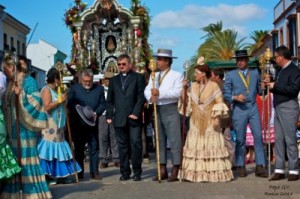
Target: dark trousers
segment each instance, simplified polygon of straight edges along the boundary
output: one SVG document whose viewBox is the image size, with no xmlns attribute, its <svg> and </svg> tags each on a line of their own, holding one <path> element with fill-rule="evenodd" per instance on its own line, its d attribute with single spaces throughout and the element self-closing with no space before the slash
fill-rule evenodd
<svg viewBox="0 0 300 199">
<path fill-rule="evenodd" d="M 126 126 L 122 127 L 115 127 L 115 134 L 118 145 L 120 161 L 120 171 L 122 176 L 126 176 L 126 177 L 130 176 L 131 172 L 129 161 L 129 159 L 131 159 L 132 165 L 132 167 L 134 175 L 141 175 L 142 171 L 142 166 L 141 168 L 142 160 L 142 149 L 141 130 L 141 126 L 130 126 L 127 121 Z"/>
<path fill-rule="evenodd" d="M 74 137 L 75 157 L 76 161 L 78 162 L 82 169 L 82 171 L 78 174 L 83 176 L 84 172 L 84 158 L 85 144 L 88 143 L 89 159 L 89 163 L 90 173 L 93 174 L 98 174 L 99 172 L 98 168 L 99 164 L 99 145 L 98 134 L 98 130 L 97 126 L 93 127 L 89 126 L 85 125 L 87 126 L 76 125 L 76 129 L 73 136 Z"/>
<path fill-rule="evenodd" d="M 119 154 L 117 142 L 115 137 L 115 133 L 114 129 L 113 124 L 108 124 L 106 121 L 106 117 L 107 116 L 103 115 L 99 117 L 99 122 L 98 124 L 99 132 L 100 158 L 100 162 L 104 163 L 108 163 L 110 158 L 110 151 L 111 153 L 113 162 L 116 163 L 120 162 L 119 161 Z"/>
</svg>

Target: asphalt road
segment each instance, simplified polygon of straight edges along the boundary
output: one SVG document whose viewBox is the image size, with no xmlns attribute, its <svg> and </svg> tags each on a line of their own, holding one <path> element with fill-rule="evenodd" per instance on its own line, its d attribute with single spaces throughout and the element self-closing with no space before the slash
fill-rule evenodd
<svg viewBox="0 0 300 199">
<path fill-rule="evenodd" d="M 143 164 L 143 168 L 142 181 L 136 182 L 130 180 L 123 182 L 119 181 L 120 174 L 118 168 L 115 168 L 112 163 L 108 168 L 100 170 L 103 179 L 100 181 L 89 179 L 88 166 L 86 163 L 86 168 L 85 179 L 75 184 L 60 184 L 50 186 L 51 191 L 54 199 L 116 199 L 120 198 L 125 199 L 133 199 L 146 198 L 153 199 L 186 199 L 202 198 L 217 199 L 257 199 L 264 198 L 277 199 L 287 198 L 300 199 L 300 180 L 293 182 L 288 182 L 287 180 L 275 181 L 270 182 L 268 179 L 255 177 L 254 173 L 255 165 L 253 164 L 247 165 L 247 170 L 248 176 L 244 178 L 238 178 L 235 173 L 235 180 L 224 183 L 202 183 L 176 182 L 170 183 L 164 180 L 160 183 L 151 181 L 156 174 L 156 165 L 153 160 L 148 164 Z M 169 173 L 171 169 L 171 165 L 169 162 Z"/>
</svg>

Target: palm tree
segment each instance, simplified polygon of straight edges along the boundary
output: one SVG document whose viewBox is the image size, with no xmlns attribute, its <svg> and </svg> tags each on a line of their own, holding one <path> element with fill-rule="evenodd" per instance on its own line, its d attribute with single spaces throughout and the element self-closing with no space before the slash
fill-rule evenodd
<svg viewBox="0 0 300 199">
<path fill-rule="evenodd" d="M 266 30 L 256 30 L 252 32 L 251 32 L 250 36 L 250 39 L 254 40 L 252 44 L 248 44 L 244 47 L 247 48 L 250 54 L 257 49 L 263 44 L 262 40 L 268 33 L 268 31 Z"/>
<path fill-rule="evenodd" d="M 204 56 L 206 60 L 228 60 L 232 57 L 235 50 L 238 49 L 242 48 L 244 46 L 243 41 L 246 39 L 244 38 L 237 40 L 237 33 L 235 30 L 231 29 L 222 30 L 222 22 L 218 22 L 215 24 L 211 24 L 201 29 L 206 32 L 205 36 L 202 38 L 206 38 L 205 42 L 199 46 L 198 51 L 198 56 Z"/>
<path fill-rule="evenodd" d="M 206 26 L 201 29 L 202 31 L 206 32 L 206 36 L 205 34 L 202 38 L 208 38 L 214 35 L 215 33 L 220 32 L 222 31 L 223 27 L 222 21 L 219 21 L 215 24 L 212 23 L 207 26 Z"/>
</svg>

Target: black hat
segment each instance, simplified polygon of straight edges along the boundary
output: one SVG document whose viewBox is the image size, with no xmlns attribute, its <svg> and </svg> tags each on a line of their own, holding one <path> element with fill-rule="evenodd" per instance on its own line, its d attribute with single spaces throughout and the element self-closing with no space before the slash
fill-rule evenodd
<svg viewBox="0 0 300 199">
<path fill-rule="evenodd" d="M 88 106 L 83 107 L 79 105 L 75 105 L 77 106 L 75 107 L 78 113 L 82 119 L 85 123 L 91 126 L 95 126 L 96 118 L 93 110 Z"/>
<path fill-rule="evenodd" d="M 249 56 L 247 50 L 237 50 L 236 49 L 235 54 L 232 58 L 238 58 L 247 57 L 252 57 L 250 56 Z"/>
</svg>

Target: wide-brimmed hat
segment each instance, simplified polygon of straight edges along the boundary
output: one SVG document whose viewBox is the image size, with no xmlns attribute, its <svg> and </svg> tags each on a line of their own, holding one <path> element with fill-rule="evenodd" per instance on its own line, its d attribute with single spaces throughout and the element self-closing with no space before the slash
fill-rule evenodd
<svg viewBox="0 0 300 199">
<path fill-rule="evenodd" d="M 236 49 L 235 54 L 232 58 L 237 58 L 248 57 L 252 57 L 249 55 L 248 54 L 247 50 L 237 50 Z"/>
<path fill-rule="evenodd" d="M 85 123 L 91 126 L 95 126 L 96 120 L 96 119 L 93 109 L 88 106 L 83 107 L 79 105 L 75 105 L 77 106 L 75 107 L 78 113 L 82 119 Z"/>
<path fill-rule="evenodd" d="M 152 56 L 155 57 L 161 57 L 174 58 L 178 58 L 173 56 L 172 55 L 172 50 L 168 49 L 158 49 L 157 54 Z"/>
</svg>

